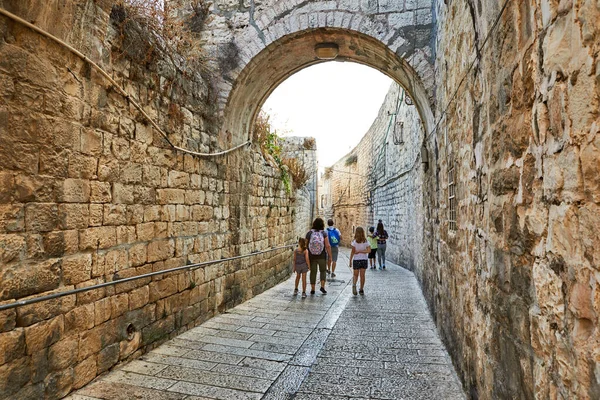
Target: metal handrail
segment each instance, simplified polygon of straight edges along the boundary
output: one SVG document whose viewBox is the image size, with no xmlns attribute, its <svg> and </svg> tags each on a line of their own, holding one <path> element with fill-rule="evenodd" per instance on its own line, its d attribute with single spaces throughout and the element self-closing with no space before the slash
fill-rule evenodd
<svg viewBox="0 0 600 400">
<path fill-rule="evenodd" d="M 11 309 L 36 303 L 57 298 L 110 286 L 150 277 L 186 270 L 193 270 L 205 266 L 249 257 L 275 251 L 294 247 L 296 244 L 291 244 L 260 251 L 255 251 L 249 254 L 214 260 L 182 266 L 165 270 L 157 271 L 140 275 L 111 281 L 86 287 L 79 288 L 38 297 L 0 305 L 0 311 Z"/>
</svg>

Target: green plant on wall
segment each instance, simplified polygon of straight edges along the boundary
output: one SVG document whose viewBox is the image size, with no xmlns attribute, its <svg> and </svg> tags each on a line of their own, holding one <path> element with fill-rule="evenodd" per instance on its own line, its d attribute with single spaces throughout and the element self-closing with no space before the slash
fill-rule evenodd
<svg viewBox="0 0 600 400">
<path fill-rule="evenodd" d="M 272 157 L 280 170 L 280 178 L 284 186 L 287 193 L 290 194 L 292 190 L 292 181 L 290 177 L 288 168 L 284 163 L 281 157 L 282 149 L 280 144 L 281 140 L 277 132 L 272 126 L 270 122 L 270 116 L 264 113 L 260 113 L 257 117 L 254 126 L 254 141 L 259 144 L 261 151 L 265 157 L 268 155 Z"/>
</svg>

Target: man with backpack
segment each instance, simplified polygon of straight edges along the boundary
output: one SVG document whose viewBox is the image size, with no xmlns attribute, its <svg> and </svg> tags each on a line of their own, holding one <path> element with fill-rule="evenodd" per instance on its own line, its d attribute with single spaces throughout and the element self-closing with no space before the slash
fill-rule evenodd
<svg viewBox="0 0 600 400">
<path fill-rule="evenodd" d="M 320 280 L 321 286 L 320 291 L 324 294 L 328 294 L 325 289 L 327 257 L 331 260 L 331 247 L 325 229 L 324 221 L 320 218 L 316 218 L 312 225 L 312 229 L 307 233 L 306 238 L 308 245 L 308 249 L 310 265 L 310 273 L 311 295 L 315 295 L 316 276 L 318 267 L 320 274 Z"/>
<path fill-rule="evenodd" d="M 328 224 L 327 231 L 327 235 L 329 239 L 329 243 L 331 248 L 331 256 L 329 260 L 327 273 L 331 272 L 331 277 L 334 278 L 336 277 L 335 270 L 338 257 L 339 244 L 341 240 L 341 235 L 339 230 L 333 226 L 335 222 L 330 218 L 327 223 Z M 331 267 L 331 271 L 329 270 L 329 266 Z"/>
</svg>

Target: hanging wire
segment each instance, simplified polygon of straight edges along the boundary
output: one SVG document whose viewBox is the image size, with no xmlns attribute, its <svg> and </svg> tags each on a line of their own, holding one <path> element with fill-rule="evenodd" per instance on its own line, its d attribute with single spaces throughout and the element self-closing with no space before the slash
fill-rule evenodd
<svg viewBox="0 0 600 400">
<path fill-rule="evenodd" d="M 111 83 L 121 95 L 137 109 L 141 114 L 159 133 L 173 149 L 189 154 L 200 157 L 211 157 L 220 156 L 234 151 L 251 143 L 251 141 L 247 141 L 230 149 L 213 153 L 202 153 L 183 148 L 175 145 L 171 142 L 167 135 L 160 127 L 143 109 L 137 102 L 133 100 L 129 93 L 124 89 L 102 68 L 82 53 L 64 41 L 4 9 L 0 7 L 0 14 L 1 14 L 31 29 L 61 45 L 86 62 L 99 72 L 103 77 Z"/>
</svg>

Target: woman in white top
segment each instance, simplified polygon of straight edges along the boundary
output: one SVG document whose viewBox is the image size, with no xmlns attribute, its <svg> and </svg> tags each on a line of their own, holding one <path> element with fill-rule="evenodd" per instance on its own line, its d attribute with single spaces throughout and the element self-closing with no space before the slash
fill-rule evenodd
<svg viewBox="0 0 600 400">
<path fill-rule="evenodd" d="M 364 295 L 365 276 L 365 272 L 368 267 L 368 255 L 371 250 L 369 243 L 366 238 L 364 229 L 361 227 L 356 227 L 354 239 L 351 244 L 352 248 L 350 259 L 350 265 L 353 269 L 354 274 L 352 290 L 354 295 L 357 295 L 357 290 L 356 285 L 360 274 L 360 289 L 358 293 Z"/>
</svg>

